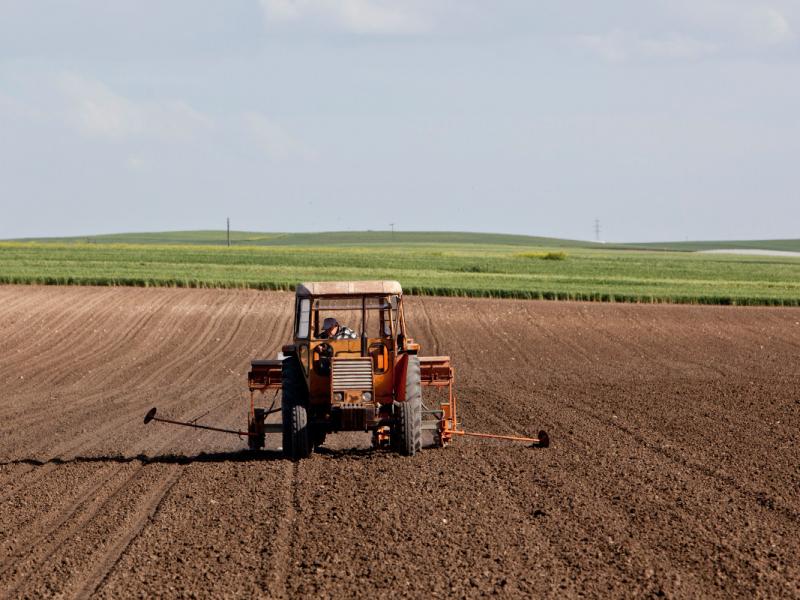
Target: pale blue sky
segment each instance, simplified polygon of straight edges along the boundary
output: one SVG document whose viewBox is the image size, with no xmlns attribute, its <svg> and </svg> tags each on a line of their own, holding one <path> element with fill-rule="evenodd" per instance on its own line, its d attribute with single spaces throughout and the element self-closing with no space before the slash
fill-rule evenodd
<svg viewBox="0 0 800 600">
<path fill-rule="evenodd" d="M 180 0 L 176 1 L 0 0 L 0 238 L 223 227 L 227 215 L 237 229 L 276 231 L 367 229 L 444 230 L 488 231 L 592 239 L 594 218 L 600 218 L 604 239 L 611 241 L 800 237 L 800 0 L 527 1 L 427 0 Z"/>
</svg>

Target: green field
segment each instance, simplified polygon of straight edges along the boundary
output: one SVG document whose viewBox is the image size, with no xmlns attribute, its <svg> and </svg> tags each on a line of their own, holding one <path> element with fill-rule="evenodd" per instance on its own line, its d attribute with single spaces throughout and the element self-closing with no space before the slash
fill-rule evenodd
<svg viewBox="0 0 800 600">
<path fill-rule="evenodd" d="M 713 250 L 741 250 L 746 249 L 800 252 L 800 239 L 779 239 L 777 240 L 701 241 L 673 242 L 641 243 L 632 244 L 612 245 L 611 247 L 675 251 L 686 251 L 691 252 Z"/>
<path fill-rule="evenodd" d="M 409 293 L 424 294 L 610 301 L 800 306 L 800 259 L 790 257 L 707 255 L 684 252 L 611 248 L 584 242 L 488 234 L 438 233 L 398 233 L 392 238 L 389 232 L 306 234 L 266 234 L 234 232 L 234 247 L 223 247 L 225 232 L 180 232 L 159 234 L 130 234 L 121 238 L 139 243 L 117 244 L 121 236 L 100 236 L 48 242 L 0 242 L 0 283 L 17 283 L 291 289 L 299 280 L 398 279 Z"/>
</svg>

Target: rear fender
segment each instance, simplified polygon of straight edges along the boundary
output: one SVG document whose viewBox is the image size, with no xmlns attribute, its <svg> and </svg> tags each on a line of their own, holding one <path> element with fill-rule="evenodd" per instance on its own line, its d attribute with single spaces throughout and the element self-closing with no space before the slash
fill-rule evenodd
<svg viewBox="0 0 800 600">
<path fill-rule="evenodd" d="M 408 354 L 402 353 L 395 363 L 394 372 L 394 394 L 396 402 L 404 402 L 406 398 L 406 376 L 408 365 Z"/>
</svg>

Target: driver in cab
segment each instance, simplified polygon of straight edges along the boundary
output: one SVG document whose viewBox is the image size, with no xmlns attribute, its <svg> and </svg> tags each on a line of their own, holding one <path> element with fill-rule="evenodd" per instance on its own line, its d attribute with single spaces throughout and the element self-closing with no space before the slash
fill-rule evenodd
<svg viewBox="0 0 800 600">
<path fill-rule="evenodd" d="M 329 339 L 333 340 L 348 339 L 356 339 L 358 337 L 354 331 L 345 326 L 340 326 L 338 320 L 332 317 L 324 318 L 323 329 L 319 336 L 320 339 Z"/>
</svg>

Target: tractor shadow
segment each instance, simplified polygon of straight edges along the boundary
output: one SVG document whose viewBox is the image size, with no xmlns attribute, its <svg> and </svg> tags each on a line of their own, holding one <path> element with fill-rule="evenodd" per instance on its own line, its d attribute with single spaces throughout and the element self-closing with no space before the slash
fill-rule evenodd
<svg viewBox="0 0 800 600">
<path fill-rule="evenodd" d="M 84 463 L 108 463 L 125 464 L 137 462 L 144 464 L 175 464 L 186 465 L 196 463 L 258 462 L 263 461 L 287 460 L 282 451 L 272 450 L 251 451 L 246 450 L 233 452 L 201 453 L 195 455 L 165 454 L 152 456 L 144 454 L 132 456 L 115 455 L 79 456 L 68 458 L 55 457 L 47 459 L 28 458 L 0 461 L 0 466 L 19 465 L 29 465 L 39 467 L 47 465 L 64 465 Z"/>
<path fill-rule="evenodd" d="M 366 448 L 360 447 L 336 449 L 321 446 L 314 449 L 314 454 L 330 458 L 356 458 L 360 459 L 390 454 L 388 450 L 381 448 Z"/>
</svg>

